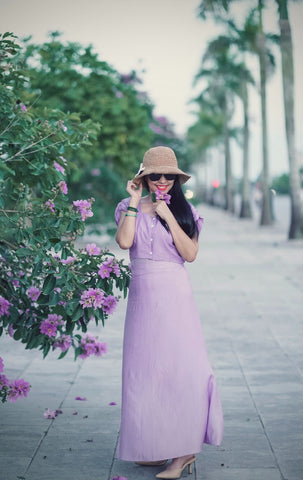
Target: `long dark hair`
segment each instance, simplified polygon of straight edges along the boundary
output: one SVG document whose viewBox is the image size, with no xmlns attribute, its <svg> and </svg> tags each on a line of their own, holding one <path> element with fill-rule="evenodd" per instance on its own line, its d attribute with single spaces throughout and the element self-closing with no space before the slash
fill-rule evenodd
<svg viewBox="0 0 303 480">
<path fill-rule="evenodd" d="M 178 223 L 185 233 L 191 238 L 198 235 L 198 231 L 197 226 L 195 221 L 193 215 L 190 205 L 187 201 L 185 197 L 180 184 L 179 177 L 177 177 L 169 193 L 171 196 L 170 204 L 168 206 L 176 219 Z M 169 230 L 167 223 L 163 219 L 159 217 L 159 219 L 163 226 L 168 230 Z M 143 183 L 145 188 L 149 190 L 147 182 L 143 176 Z"/>
</svg>

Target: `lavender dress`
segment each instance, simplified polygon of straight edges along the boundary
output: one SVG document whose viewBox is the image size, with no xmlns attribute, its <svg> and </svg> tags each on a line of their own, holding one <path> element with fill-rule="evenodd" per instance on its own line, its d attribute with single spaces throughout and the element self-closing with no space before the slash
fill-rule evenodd
<svg viewBox="0 0 303 480">
<path fill-rule="evenodd" d="M 174 246 L 172 236 L 162 225 L 158 218 L 142 212 L 139 204 L 134 242 L 130 250 L 132 276 L 130 285 L 124 333 L 122 387 L 122 410 L 120 436 L 118 448 L 118 458 L 131 461 L 151 461 L 181 456 L 201 451 L 203 443 L 220 445 L 223 434 L 223 418 L 221 404 L 214 376 L 209 362 L 199 317 L 193 296 L 188 273 L 184 266 L 184 261 Z M 118 224 L 122 210 L 126 211 L 130 199 L 124 199 L 117 206 L 115 217 Z M 194 217 L 200 233 L 203 219 L 192 206 Z"/>
</svg>

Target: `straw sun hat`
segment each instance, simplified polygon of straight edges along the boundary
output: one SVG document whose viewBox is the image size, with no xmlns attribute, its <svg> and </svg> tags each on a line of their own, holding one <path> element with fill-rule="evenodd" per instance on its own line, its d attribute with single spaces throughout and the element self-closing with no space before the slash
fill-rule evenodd
<svg viewBox="0 0 303 480">
<path fill-rule="evenodd" d="M 183 184 L 190 178 L 190 176 L 178 168 L 177 160 L 174 152 L 171 148 L 163 146 L 159 146 L 148 149 L 143 158 L 143 163 L 141 163 L 139 170 L 133 180 L 133 183 L 140 184 L 143 177 L 152 173 L 166 173 L 177 174 L 179 177 L 180 183 Z"/>
</svg>

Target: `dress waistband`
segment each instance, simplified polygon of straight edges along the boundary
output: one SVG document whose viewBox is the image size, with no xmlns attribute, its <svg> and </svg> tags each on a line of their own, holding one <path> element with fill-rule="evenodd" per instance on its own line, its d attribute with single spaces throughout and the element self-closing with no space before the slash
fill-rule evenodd
<svg viewBox="0 0 303 480">
<path fill-rule="evenodd" d="M 132 276 L 153 273 L 160 273 L 166 271 L 175 272 L 179 272 L 185 269 L 184 264 L 175 262 L 167 261 L 158 261 L 147 259 L 142 258 L 142 259 L 138 258 L 132 260 L 129 265 L 132 275 Z"/>
</svg>

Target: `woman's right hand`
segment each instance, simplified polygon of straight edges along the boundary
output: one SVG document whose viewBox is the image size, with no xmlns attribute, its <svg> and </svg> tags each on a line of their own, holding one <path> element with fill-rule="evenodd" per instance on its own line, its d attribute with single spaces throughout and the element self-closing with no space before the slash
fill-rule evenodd
<svg viewBox="0 0 303 480">
<path fill-rule="evenodd" d="M 139 185 L 139 186 L 135 184 L 131 179 L 127 184 L 127 188 L 126 189 L 130 196 L 132 200 L 138 204 L 140 200 L 142 195 L 143 188 L 142 181 Z"/>
</svg>

